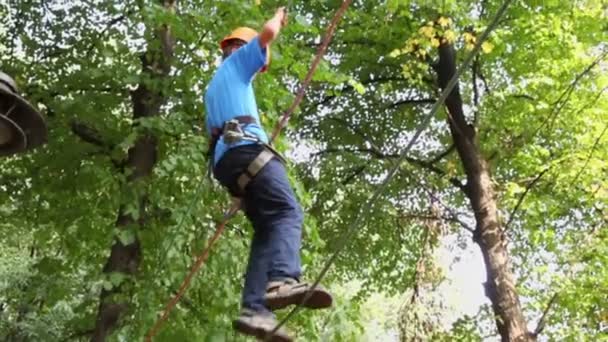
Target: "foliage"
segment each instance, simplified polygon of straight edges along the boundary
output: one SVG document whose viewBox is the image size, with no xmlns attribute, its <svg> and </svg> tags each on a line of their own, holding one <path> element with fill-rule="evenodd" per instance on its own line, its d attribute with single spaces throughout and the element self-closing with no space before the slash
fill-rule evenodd
<svg viewBox="0 0 608 342">
<path fill-rule="evenodd" d="M 26 97 L 47 115 L 50 142 L 35 152 L 0 160 L 0 230 L 0 340 L 85 340 L 94 323 L 101 289 L 127 284 L 131 307 L 112 340 L 139 340 L 154 322 L 167 300 L 177 289 L 196 253 L 201 251 L 229 199 L 206 175 L 203 93 L 218 61 L 217 41 L 233 27 L 243 24 L 260 27 L 279 1 L 180 1 L 177 13 L 167 13 L 153 0 L 112 2 L 0 1 L 0 69 L 14 76 Z M 453 153 L 444 110 L 435 117 L 380 200 L 369 208 L 361 208 L 438 95 L 433 65 L 437 57 L 437 40 L 452 40 L 462 58 L 502 1 L 471 1 L 355 0 L 340 25 L 304 103 L 291 121 L 292 127 L 276 146 L 300 157 L 292 164 L 290 177 L 307 212 L 303 256 L 306 277 L 314 277 L 357 214 L 364 213 L 365 219 L 323 283 L 333 288 L 353 280 L 363 280 L 363 290 L 355 296 L 340 295 L 335 310 L 301 314 L 288 324 L 303 340 L 353 341 L 363 334 L 359 302 L 372 292 L 399 294 L 411 288 L 426 229 L 411 217 L 424 216 L 436 196 L 444 207 L 442 218 L 450 233 L 471 237 L 458 221 L 471 225 L 474 216 L 454 181 L 465 182 L 457 154 Z M 488 158 L 523 304 L 529 320 L 536 323 L 554 293 L 560 293 L 548 312 L 544 334 L 555 340 L 597 340 L 606 337 L 608 292 L 606 220 L 608 216 L 607 149 L 608 95 L 606 7 L 600 1 L 515 1 L 471 69 L 465 71 L 460 81 L 468 121 L 475 126 L 484 157 Z M 157 340 L 236 341 L 229 324 L 237 311 L 250 233 L 245 218 L 234 219 L 185 297 L 171 315 Z M 272 68 L 254 81 L 264 127 L 270 130 L 290 103 L 296 82 L 303 78 L 330 17 L 341 1 L 293 1 L 290 22 L 273 48 Z M 135 219 L 145 220 L 146 229 L 121 232 L 119 238 L 128 243 L 136 234 L 142 244 L 143 260 L 135 279 L 101 273 L 117 230 L 113 228 L 121 202 Z M 169 24 L 177 40 L 176 55 L 170 78 L 160 83 L 142 75 L 140 56 L 149 44 L 158 44 L 151 28 Z M 154 174 L 130 184 L 121 166 L 138 133 L 153 132 L 159 141 Z M 160 117 L 133 121 L 130 94 L 141 81 L 168 97 Z M 490 314 L 460 321 L 446 334 L 475 342 L 492 331 L 478 331 L 492 321 Z M 76 127 L 84 126 L 95 132 L 96 142 L 85 142 Z M 140 213 L 137 198 L 146 193 L 146 212 Z"/>
</svg>

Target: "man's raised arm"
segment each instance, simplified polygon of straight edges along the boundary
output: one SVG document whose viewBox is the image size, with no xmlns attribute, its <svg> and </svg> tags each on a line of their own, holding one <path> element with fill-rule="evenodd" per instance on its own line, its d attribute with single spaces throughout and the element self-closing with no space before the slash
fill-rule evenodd
<svg viewBox="0 0 608 342">
<path fill-rule="evenodd" d="M 265 23 L 262 30 L 260 34 L 259 41 L 261 47 L 266 48 L 272 41 L 276 39 L 282 27 L 287 24 L 287 13 L 285 7 L 279 7 L 272 18 Z"/>
</svg>

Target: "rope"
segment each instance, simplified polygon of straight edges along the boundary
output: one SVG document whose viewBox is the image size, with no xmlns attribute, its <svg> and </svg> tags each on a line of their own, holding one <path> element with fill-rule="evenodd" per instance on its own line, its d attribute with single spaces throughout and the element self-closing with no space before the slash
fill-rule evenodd
<svg viewBox="0 0 608 342">
<path fill-rule="evenodd" d="M 340 8 L 338 9 L 328 27 L 323 41 L 319 48 L 311 66 L 302 84 L 298 90 L 296 97 L 291 105 L 283 115 L 280 121 L 276 125 L 269 142 L 275 141 L 274 140 L 287 123 L 291 115 L 304 97 L 304 91 L 309 84 L 316 69 L 330 42 L 333 36 L 338 23 L 352 1 L 353 0 L 344 0 Z"/>
<path fill-rule="evenodd" d="M 202 267 L 207 259 L 211 249 L 223 232 L 228 221 L 237 213 L 241 206 L 240 200 L 235 198 L 231 207 L 226 211 L 222 220 L 216 226 L 216 231 L 209 241 L 207 246 L 197 258 L 194 264 L 181 285 L 177 293 L 166 305 L 161 316 L 149 331 L 145 338 L 145 342 L 151 342 L 153 337 L 157 334 L 161 326 L 168 318 L 169 314 L 187 290 L 194 276 Z M 311 81 L 314 73 L 331 40 L 340 19 L 352 1 L 353 0 L 345 0 L 339 8 L 327 29 L 324 39 L 321 45 L 318 49 L 314 60 L 305 78 L 297 92 L 296 97 L 291 105 L 285 112 L 277 123 L 270 139 L 271 144 L 287 123 L 291 115 L 302 100 L 304 95 L 305 90 Z"/>
<path fill-rule="evenodd" d="M 150 342 L 157 333 L 162 325 L 167 319 L 171 311 L 184 294 L 189 286 L 194 276 L 203 265 L 207 259 L 211 248 L 218 239 L 224 230 L 227 223 L 238 211 L 240 207 L 240 201 L 234 201 L 232 206 L 224 215 L 223 219 L 217 224 L 215 233 L 214 234 L 209 241 L 207 246 L 203 252 L 198 257 L 187 276 L 182 283 L 177 293 L 165 307 L 162 316 L 158 319 L 154 325 L 149 331 L 145 339 L 146 342 Z"/>
<path fill-rule="evenodd" d="M 315 289 L 318 285 L 347 243 L 353 236 L 363 216 L 361 208 L 369 209 L 373 207 L 377 200 L 381 195 L 386 186 L 395 175 L 403 162 L 407 154 L 416 141 L 430 122 L 430 120 L 436 113 L 452 91 L 456 85 L 462 71 L 468 67 L 474 57 L 479 52 L 482 43 L 486 40 L 490 33 L 497 25 L 500 18 L 504 13 L 512 0 L 505 0 L 490 24 L 483 33 L 477 42 L 474 48 L 450 80 L 430 111 L 419 125 L 414 135 L 401 153 L 395 164 L 370 198 L 360 209 L 354 222 L 348 228 L 341 239 L 338 240 L 338 246 L 326 263 L 309 290 L 300 303 L 293 308 L 279 323 L 273 330 L 266 335 L 264 341 L 269 341 L 276 331 L 280 328 L 301 309 L 302 305 L 309 299 Z"/>
</svg>

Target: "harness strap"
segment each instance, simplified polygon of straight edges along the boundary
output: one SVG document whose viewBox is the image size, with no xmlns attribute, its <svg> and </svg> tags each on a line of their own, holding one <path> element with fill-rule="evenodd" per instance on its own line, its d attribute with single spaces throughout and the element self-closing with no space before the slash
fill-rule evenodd
<svg viewBox="0 0 608 342">
<path fill-rule="evenodd" d="M 234 134 L 233 129 L 238 129 L 238 131 L 233 139 L 248 140 L 254 141 L 264 146 L 264 148 L 248 166 L 246 170 L 238 177 L 237 182 L 241 193 L 245 193 L 245 188 L 250 182 L 269 161 L 276 156 L 283 164 L 287 163 L 281 154 L 268 144 L 260 141 L 258 137 L 251 135 L 237 127 L 233 127 L 235 124 L 229 125 L 227 121 L 222 128 L 211 128 L 211 136 L 209 150 L 209 159 L 210 163 L 209 168 L 209 176 L 211 176 L 211 171 L 213 167 L 214 152 L 216 144 L 221 136 L 225 134 L 224 139 L 232 138 L 228 134 Z M 232 118 L 240 124 L 248 124 L 258 122 L 251 116 L 239 116 Z"/>
<path fill-rule="evenodd" d="M 249 183 L 259 172 L 275 155 L 274 153 L 266 148 L 264 148 L 248 166 L 245 172 L 242 173 L 237 180 L 237 183 L 241 191 L 244 193 L 246 187 Z"/>
</svg>

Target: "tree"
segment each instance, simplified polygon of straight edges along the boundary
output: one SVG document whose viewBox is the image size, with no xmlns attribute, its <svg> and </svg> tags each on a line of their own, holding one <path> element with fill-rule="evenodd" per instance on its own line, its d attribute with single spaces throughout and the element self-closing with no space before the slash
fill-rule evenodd
<svg viewBox="0 0 608 342">
<path fill-rule="evenodd" d="M 126 275 L 133 275 L 137 273 L 141 259 L 141 252 L 140 241 L 133 229 L 146 229 L 145 218 L 147 196 L 145 192 L 136 197 L 137 203 L 134 210 L 128 207 L 133 203 L 121 203 L 116 224 L 120 232 L 112 246 L 110 255 L 103 269 L 104 273 L 118 277 L 118 284 L 113 283 L 111 289 L 102 289 L 98 314 L 92 341 L 105 341 L 107 337 L 115 327 L 120 317 L 128 307 L 125 300 L 116 299 L 120 293 L 122 282 L 120 278 Z M 163 24 L 159 29 L 153 29 L 152 38 L 157 40 L 148 42 L 148 49 L 141 57 L 142 64 L 141 79 L 137 87 L 131 94 L 134 121 L 145 118 L 152 118 L 159 115 L 161 107 L 167 100 L 164 93 L 169 84 L 168 80 L 175 47 L 175 42 L 169 24 Z M 134 183 L 140 179 L 150 175 L 157 159 L 157 137 L 151 132 L 139 132 L 133 146 L 129 147 L 127 159 L 124 163 L 125 175 L 128 183 Z M 171 13 L 175 11 L 175 1 L 163 1 L 164 10 Z"/>
<path fill-rule="evenodd" d="M 595 144 L 571 145 L 568 141 L 594 141 L 604 134 L 602 125 L 592 125 L 590 136 L 577 129 L 585 116 L 593 122 L 604 122 L 606 117 L 583 105 L 606 106 L 597 99 L 604 91 L 605 80 L 597 65 L 605 58 L 598 32 L 606 32 L 596 18 L 605 17 L 599 5 L 583 1 L 576 9 L 556 4 L 513 5 L 490 40 L 483 45 L 484 55 L 477 58 L 471 70 L 460 82 L 468 97 L 465 101 L 456 89 L 446 101 L 447 111 L 430 125 L 429 133 L 422 139 L 424 147 L 409 155 L 407 169 L 418 176 L 400 176 L 381 204 L 377 214 L 364 229 L 360 242 L 368 246 L 353 253 L 351 258 L 396 257 L 402 244 L 383 241 L 369 246 L 369 234 L 392 238 L 395 230 L 391 217 L 400 212 L 425 207 L 425 188 L 442 188 L 441 200 L 453 213 L 470 212 L 455 218 L 456 224 L 472 232 L 484 255 L 488 276 L 486 295 L 491 299 L 498 330 L 503 340 L 533 340 L 542 330 L 542 325 L 530 333 L 514 279 L 536 271 L 518 259 L 515 271 L 510 268 L 507 246 L 519 257 L 532 245 L 534 254 L 555 253 L 557 248 L 574 248 L 578 227 L 563 223 L 573 215 L 580 215 L 591 207 L 603 208 L 604 197 L 591 195 L 599 189 L 589 184 L 581 186 L 578 197 L 590 199 L 584 206 L 567 200 L 571 195 L 564 184 L 580 177 L 556 177 L 569 172 L 558 166 L 565 160 L 575 160 L 581 155 L 594 156 Z M 317 154 L 321 176 L 312 178 L 330 184 L 326 179 L 343 179 L 348 188 L 344 194 L 332 188 L 320 189 L 321 203 L 338 198 L 343 203 L 331 209 L 331 216 L 343 219 L 347 214 L 334 214 L 353 210 L 342 199 L 351 199 L 369 190 L 386 171 L 412 132 L 426 106 L 455 71 L 458 58 L 455 50 L 467 51 L 502 2 L 445 3 L 437 7 L 414 1 L 391 1 L 382 27 L 374 26 L 378 21 L 366 21 L 363 9 L 350 19 L 358 24 L 342 34 L 334 52 L 340 60 L 338 67 L 350 84 L 320 85 L 317 100 L 307 112 L 303 127 L 305 139 L 315 139 L 320 150 Z M 389 273 L 385 267 L 373 267 L 377 271 L 369 282 L 392 282 L 404 273 Z M 538 208 L 551 208 L 549 220 L 538 212 L 519 217 L 523 200 Z M 530 243 L 529 235 L 538 236 L 539 225 L 551 233 Z M 543 278 L 520 287 L 550 287 Z M 599 217 L 588 217 L 587 226 L 606 225 Z M 367 54 L 350 53 L 351 45 L 364 45 Z M 528 195 L 540 183 L 546 183 L 533 200 Z M 593 172 L 587 169 L 591 163 L 578 164 L 578 171 Z M 550 170 L 554 175 L 552 180 L 540 181 Z M 378 8 L 380 4 L 368 2 L 361 7 Z M 576 114 L 565 118 L 558 113 L 565 110 Z M 470 201 L 470 210 L 463 208 L 463 199 Z M 560 12 L 570 13 L 571 17 L 558 17 Z M 547 87 L 539 87 L 538 80 L 547 83 Z M 432 172 L 423 176 L 419 168 Z M 553 61 L 559 55 L 559 68 Z M 541 303 L 531 305 L 538 311 Z"/>
</svg>

